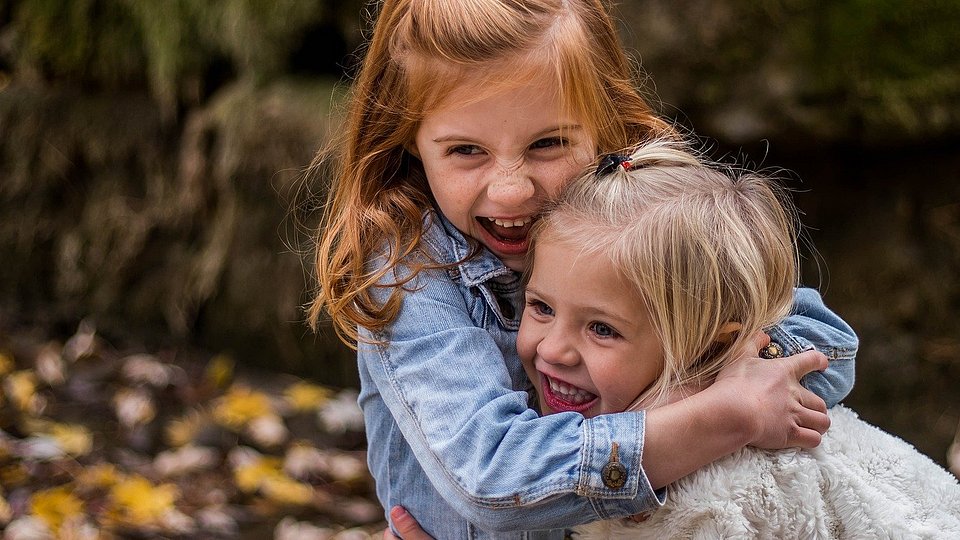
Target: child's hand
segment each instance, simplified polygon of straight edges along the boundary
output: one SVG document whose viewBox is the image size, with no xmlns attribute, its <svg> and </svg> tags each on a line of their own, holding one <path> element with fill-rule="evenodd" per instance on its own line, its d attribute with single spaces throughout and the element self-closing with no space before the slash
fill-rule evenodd
<svg viewBox="0 0 960 540">
<path fill-rule="evenodd" d="M 433 538 L 423 531 L 415 519 L 402 506 L 396 506 L 391 509 L 390 515 L 392 520 L 403 540 L 433 540 Z M 383 530 L 383 540 L 401 540 L 393 535 L 390 528 Z"/>
<path fill-rule="evenodd" d="M 800 385 L 799 380 L 808 372 L 826 369 L 828 364 L 826 357 L 817 351 L 808 351 L 788 358 L 760 359 L 757 351 L 769 343 L 767 335 L 758 335 L 743 353 L 741 359 L 727 367 L 718 375 L 715 385 L 723 387 L 737 399 L 750 446 L 772 449 L 792 447 L 811 448 L 820 445 L 821 436 L 830 425 L 824 401 L 818 396 Z"/>
</svg>

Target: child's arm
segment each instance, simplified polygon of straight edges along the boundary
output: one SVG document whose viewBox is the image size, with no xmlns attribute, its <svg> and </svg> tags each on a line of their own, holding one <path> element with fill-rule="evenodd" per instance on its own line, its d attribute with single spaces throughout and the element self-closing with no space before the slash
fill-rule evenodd
<svg viewBox="0 0 960 540">
<path fill-rule="evenodd" d="M 641 465 L 655 468 L 677 459 L 676 448 L 684 451 L 683 474 L 775 432 L 783 432 L 782 446 L 812 446 L 818 441 L 793 429 L 796 421 L 820 431 L 827 426 L 805 414 L 802 418 L 756 418 L 757 407 L 777 412 L 819 399 L 790 378 L 793 372 L 782 362 L 765 362 L 757 375 L 751 374 L 698 394 L 697 406 L 675 407 L 668 414 L 653 410 L 648 415 L 656 432 L 644 444 L 645 413 L 605 414 L 588 420 L 575 413 L 562 413 L 541 418 L 527 407 L 527 393 L 512 390 L 510 376 L 500 352 L 489 332 L 475 326 L 459 289 L 441 272 L 423 272 L 404 297 L 402 308 L 380 346 L 360 344 L 360 370 L 374 383 L 417 459 L 440 494 L 466 519 L 493 530 L 558 528 L 591 521 L 635 514 L 658 506 L 661 501 L 652 489 L 675 479 L 673 469 L 651 485 Z M 622 487 L 604 481 L 603 471 L 614 455 L 627 474 Z M 778 383 L 756 391 L 756 377 L 763 377 L 775 372 Z M 811 370 L 824 367 L 809 359 L 823 356 L 811 352 L 804 355 Z"/>
<path fill-rule="evenodd" d="M 819 293 L 813 288 L 799 288 L 795 290 L 793 313 L 782 323 L 768 330 L 772 340 L 783 347 L 785 356 L 793 355 L 813 348 L 825 354 L 829 360 L 829 367 L 823 372 L 811 372 L 804 376 L 801 382 L 804 386 L 823 398 L 828 407 L 833 407 L 849 394 L 854 384 L 855 373 L 854 369 L 855 357 L 858 347 L 858 339 L 852 328 L 825 306 Z"/>
<path fill-rule="evenodd" d="M 683 400 L 649 410 L 646 419 L 647 436 L 645 443 L 643 466 L 652 484 L 658 486 L 669 484 L 717 459 L 711 456 L 724 456 L 747 445 L 763 448 L 777 449 L 795 446 L 808 448 L 817 446 L 829 425 L 824 401 L 796 382 L 804 374 L 827 367 L 827 357 L 812 350 L 792 357 L 765 360 L 749 356 L 758 346 L 742 353 L 740 360 L 726 367 L 710 387 Z M 797 399 L 775 400 L 770 397 L 784 391 Z M 746 443 L 740 438 L 742 433 L 752 433 Z M 744 407 L 751 412 L 745 416 L 740 412 Z M 701 433 L 699 437 L 687 436 L 688 433 Z M 777 426 L 773 430 L 764 426 Z"/>
<path fill-rule="evenodd" d="M 643 436 L 643 413 L 609 415 L 590 421 L 573 412 L 542 417 L 528 407 L 528 393 L 515 390 L 501 351 L 488 331 L 475 325 L 460 287 L 440 271 L 424 272 L 406 289 L 399 314 L 385 332 L 382 345 L 360 344 L 357 352 L 361 377 L 373 382 L 410 449 L 436 490 L 463 517 L 485 529 L 505 531 L 558 528 L 615 516 L 627 516 L 661 504 L 644 477 L 640 465 Z M 628 471 L 627 482 L 616 490 L 602 484 L 601 470 L 610 459 L 612 441 L 619 443 L 619 460 Z M 408 508 L 429 530 L 430 516 L 421 509 Z"/>
</svg>

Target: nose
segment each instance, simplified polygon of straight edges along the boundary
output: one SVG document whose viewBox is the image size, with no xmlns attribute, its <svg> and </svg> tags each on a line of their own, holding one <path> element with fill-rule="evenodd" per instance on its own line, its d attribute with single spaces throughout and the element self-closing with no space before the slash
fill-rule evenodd
<svg viewBox="0 0 960 540">
<path fill-rule="evenodd" d="M 493 176 L 487 188 L 487 197 L 493 202 L 508 207 L 514 207 L 522 205 L 535 195 L 535 186 L 522 161 L 518 162 L 506 165 L 497 163 L 491 173 Z"/>
<path fill-rule="evenodd" d="M 576 365 L 580 360 L 580 356 L 575 344 L 572 339 L 570 332 L 553 325 L 543 338 L 537 345 L 537 352 L 538 356 L 548 363 L 557 365 L 570 366 Z"/>
</svg>

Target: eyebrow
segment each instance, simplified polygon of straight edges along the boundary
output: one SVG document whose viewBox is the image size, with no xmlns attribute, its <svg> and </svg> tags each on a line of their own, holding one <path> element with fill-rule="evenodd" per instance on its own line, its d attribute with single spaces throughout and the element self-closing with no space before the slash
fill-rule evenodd
<svg viewBox="0 0 960 540">
<path fill-rule="evenodd" d="M 535 140 L 556 132 L 565 132 L 582 131 L 583 129 L 582 125 L 576 124 L 571 125 L 565 125 L 553 127 L 543 130 L 533 135 L 532 139 Z M 436 143 L 470 141 L 474 139 L 456 134 L 452 134 L 432 139 Z"/>
</svg>

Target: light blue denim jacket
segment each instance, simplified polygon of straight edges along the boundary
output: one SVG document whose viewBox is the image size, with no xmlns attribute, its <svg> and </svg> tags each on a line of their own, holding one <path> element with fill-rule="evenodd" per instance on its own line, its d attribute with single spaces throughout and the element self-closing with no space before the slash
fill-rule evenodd
<svg viewBox="0 0 960 540">
<path fill-rule="evenodd" d="M 517 355 L 515 341 L 523 305 L 520 278 L 487 250 L 451 269 L 425 271 L 407 285 L 399 314 L 384 332 L 373 335 L 361 328 L 361 337 L 379 343 L 360 343 L 357 351 L 361 386 L 359 400 L 367 427 L 369 468 L 376 479 L 378 498 L 388 513 L 393 505 L 403 505 L 433 537 L 440 539 L 475 538 L 563 538 L 563 527 L 644 512 L 662 505 L 663 490 L 654 492 L 640 465 L 644 436 L 644 412 L 602 415 L 589 419 L 570 412 L 541 417 L 527 405 L 530 386 Z M 810 288 L 797 290 L 794 315 L 769 332 L 789 356 L 815 346 L 831 359 L 827 372 L 808 374 L 802 382 L 833 406 L 852 389 L 857 339 L 850 327 L 825 307 L 818 293 Z M 426 212 L 423 244 L 439 263 L 464 260 L 471 248 L 461 233 L 439 214 Z M 607 488 L 600 475 L 610 458 L 613 442 L 618 444 L 618 459 L 627 471 L 626 483 L 618 489 Z M 382 288 L 377 294 L 384 300 L 388 291 Z"/>
</svg>

